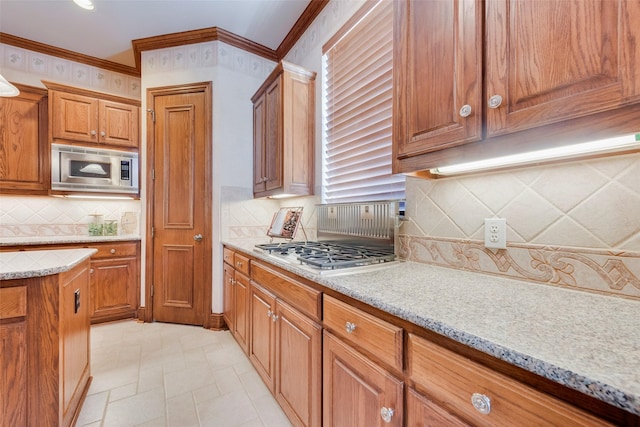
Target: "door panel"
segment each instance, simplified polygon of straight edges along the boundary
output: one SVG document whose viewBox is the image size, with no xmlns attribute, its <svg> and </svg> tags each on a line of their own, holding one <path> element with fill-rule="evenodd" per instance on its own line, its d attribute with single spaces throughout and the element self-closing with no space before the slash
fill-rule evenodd
<svg viewBox="0 0 640 427">
<path fill-rule="evenodd" d="M 275 351 L 275 328 L 272 318 L 275 308 L 275 296 L 263 289 L 253 281 L 250 288 L 251 296 L 250 308 L 251 312 L 250 357 L 257 371 L 273 394 L 274 389 Z"/>
<path fill-rule="evenodd" d="M 209 311 L 210 303 L 205 296 L 211 295 L 211 275 L 210 154 L 208 124 L 210 120 L 206 90 L 189 93 L 179 92 L 158 95 L 153 98 L 156 121 L 154 128 L 153 168 L 155 173 L 153 187 L 153 320 L 186 324 L 205 325 L 208 320 L 205 312 Z"/>
</svg>

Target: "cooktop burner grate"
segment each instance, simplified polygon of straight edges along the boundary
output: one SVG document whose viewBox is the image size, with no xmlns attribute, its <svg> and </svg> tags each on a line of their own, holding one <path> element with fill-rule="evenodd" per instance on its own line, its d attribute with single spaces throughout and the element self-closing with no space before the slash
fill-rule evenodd
<svg viewBox="0 0 640 427">
<path fill-rule="evenodd" d="M 290 243 L 273 243 L 256 245 L 256 247 L 273 255 L 285 256 L 295 256 L 300 263 L 315 267 L 321 269 L 332 269 L 362 266 L 387 262 L 395 260 L 395 255 L 392 248 L 385 248 L 329 242 L 292 242 Z"/>
</svg>

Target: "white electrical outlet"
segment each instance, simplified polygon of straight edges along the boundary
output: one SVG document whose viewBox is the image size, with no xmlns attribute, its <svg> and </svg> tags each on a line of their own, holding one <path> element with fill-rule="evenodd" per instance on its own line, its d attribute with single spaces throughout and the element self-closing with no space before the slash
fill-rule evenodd
<svg viewBox="0 0 640 427">
<path fill-rule="evenodd" d="M 485 247 L 490 248 L 502 249 L 506 249 L 506 218 L 485 218 L 484 223 Z"/>
<path fill-rule="evenodd" d="M 329 206 L 328 209 L 328 219 L 337 219 L 337 207 L 333 206 Z"/>
<path fill-rule="evenodd" d="M 362 220 L 372 220 L 374 217 L 374 210 L 373 205 L 361 205 L 360 215 Z"/>
</svg>

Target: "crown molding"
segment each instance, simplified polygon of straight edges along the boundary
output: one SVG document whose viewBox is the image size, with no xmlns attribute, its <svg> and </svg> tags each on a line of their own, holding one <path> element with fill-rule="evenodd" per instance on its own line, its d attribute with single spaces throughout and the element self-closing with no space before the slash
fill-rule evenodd
<svg viewBox="0 0 640 427">
<path fill-rule="evenodd" d="M 293 26 L 280 45 L 276 50 L 278 60 L 283 59 L 293 47 L 329 2 L 331 0 L 311 0 L 307 7 Z"/>
<path fill-rule="evenodd" d="M 156 36 L 133 40 L 132 42 L 137 69 L 141 68 L 141 53 L 144 51 L 161 49 L 191 44 L 212 41 L 221 41 L 233 46 L 274 61 L 278 61 L 276 51 L 217 27 L 201 29 Z"/>
<path fill-rule="evenodd" d="M 6 44 L 36 52 L 65 59 L 95 67 L 136 77 L 140 77 L 140 70 L 137 68 L 83 54 L 60 48 L 50 45 L 26 39 L 5 33 L 0 32 L 0 43 Z"/>
<path fill-rule="evenodd" d="M 273 61 L 277 62 L 284 57 L 301 37 L 324 8 L 331 0 L 311 0 L 307 7 L 300 16 L 278 48 L 274 50 L 225 30 L 217 27 L 188 31 L 132 40 L 132 44 L 136 66 L 132 67 L 111 61 L 105 60 L 19 37 L 0 32 L 0 43 L 10 45 L 111 71 L 137 77 L 141 77 L 141 53 L 144 51 L 160 49 L 210 41 L 221 41 L 238 48 Z"/>
</svg>

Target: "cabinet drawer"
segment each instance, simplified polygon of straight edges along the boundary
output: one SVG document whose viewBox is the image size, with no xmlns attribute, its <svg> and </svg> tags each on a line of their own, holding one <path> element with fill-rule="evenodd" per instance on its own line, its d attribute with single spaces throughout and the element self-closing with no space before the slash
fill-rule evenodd
<svg viewBox="0 0 640 427">
<path fill-rule="evenodd" d="M 272 292 L 285 301 L 315 320 L 319 321 L 321 313 L 321 297 L 322 293 L 299 282 L 292 278 L 271 269 L 265 265 L 257 262 L 252 262 L 252 280 L 253 280 Z"/>
<path fill-rule="evenodd" d="M 92 245 L 88 247 L 98 249 L 98 252 L 92 256 L 92 259 L 111 257 L 137 256 L 137 243 L 115 243 L 111 244 L 108 244 Z"/>
<path fill-rule="evenodd" d="M 234 265 L 234 251 L 228 248 L 224 247 L 223 250 L 223 261 L 228 264 L 232 266 Z"/>
<path fill-rule="evenodd" d="M 324 308 L 323 313 L 324 325 L 342 338 L 359 346 L 390 366 L 402 372 L 402 329 L 334 298 L 324 295 Z"/>
<path fill-rule="evenodd" d="M 238 253 L 234 253 L 234 268 L 238 271 L 239 271 L 248 276 L 249 276 L 250 272 L 250 258 L 249 258 Z"/>
<path fill-rule="evenodd" d="M 553 397 L 545 394 L 422 338 L 409 333 L 408 346 L 408 371 L 410 378 L 432 398 L 449 411 L 455 413 L 473 424 L 493 426 L 536 425 L 561 425 L 604 426 L 609 424 Z M 479 411 L 483 404 L 487 410 L 485 415 Z M 472 403 L 473 398 L 477 403 Z"/>
<path fill-rule="evenodd" d="M 18 317 L 22 317 L 26 315 L 27 297 L 27 289 L 25 285 L 16 287 L 0 288 L 0 319 L 5 319 Z"/>
</svg>

